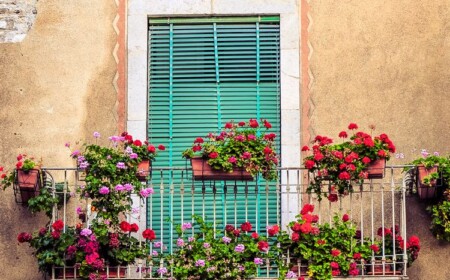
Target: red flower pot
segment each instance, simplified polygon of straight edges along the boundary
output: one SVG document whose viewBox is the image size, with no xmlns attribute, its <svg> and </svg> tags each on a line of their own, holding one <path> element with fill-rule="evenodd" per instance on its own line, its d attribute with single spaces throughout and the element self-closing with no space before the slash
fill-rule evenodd
<svg viewBox="0 0 450 280">
<path fill-rule="evenodd" d="M 58 279 L 72 279 L 79 278 L 79 270 L 78 268 L 70 267 L 56 267 L 55 269 L 54 267 L 55 274 L 55 278 Z"/>
<path fill-rule="evenodd" d="M 142 160 L 138 165 L 138 167 L 136 175 L 139 181 L 140 180 L 142 182 L 146 182 L 151 172 L 151 162 L 148 160 Z"/>
<path fill-rule="evenodd" d="M 38 195 L 41 185 L 41 178 L 40 173 L 41 173 L 40 169 L 33 169 L 26 171 L 18 169 L 16 175 L 16 180 L 15 184 L 18 188 L 18 192 L 20 192 L 21 201 L 19 202 L 26 204 L 30 198 L 32 198 Z M 14 190 L 17 191 L 17 189 Z"/>
<path fill-rule="evenodd" d="M 377 159 L 369 164 L 368 169 L 367 167 L 368 177 L 370 179 L 379 179 L 384 178 L 385 172 L 386 160 L 384 159 Z"/>
<path fill-rule="evenodd" d="M 100 276 L 107 276 L 109 279 L 114 278 L 125 278 L 126 273 L 127 269 L 126 267 L 109 267 L 109 269 L 104 271 L 99 272 Z"/>
<path fill-rule="evenodd" d="M 214 169 L 209 165 L 205 159 L 201 158 L 191 158 L 191 163 L 193 175 L 194 180 L 230 180 L 251 181 L 253 180 L 253 176 L 242 168 L 236 168 L 231 172 L 227 172 L 219 170 Z"/>
<path fill-rule="evenodd" d="M 373 265 L 370 264 L 370 263 L 366 266 L 367 270 L 367 275 L 401 275 L 402 273 L 401 271 L 397 270 L 398 271 L 393 270 L 393 263 L 386 261 L 383 265 L 382 261 L 375 261 Z"/>
<path fill-rule="evenodd" d="M 438 171 L 438 167 L 436 166 L 432 166 L 434 167 L 427 168 L 423 165 L 418 165 L 417 168 L 417 180 L 418 194 L 420 199 L 427 199 L 434 198 L 438 196 L 438 188 L 439 186 L 435 183 L 437 182 L 431 182 L 431 185 L 428 185 L 424 184 L 424 178 L 432 173 L 437 173 Z"/>
</svg>

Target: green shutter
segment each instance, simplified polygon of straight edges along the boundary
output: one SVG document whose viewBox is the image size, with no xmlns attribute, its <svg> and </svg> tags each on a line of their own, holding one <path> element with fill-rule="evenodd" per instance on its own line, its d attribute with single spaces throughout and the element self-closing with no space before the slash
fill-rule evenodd
<svg viewBox="0 0 450 280">
<path fill-rule="evenodd" d="M 272 131 L 280 135 L 279 17 L 273 17 L 176 19 L 151 19 L 149 27 L 149 55 L 148 59 L 149 75 L 148 138 L 152 143 L 163 144 L 168 148 L 166 152 L 161 152 L 154 164 L 154 170 L 167 167 L 172 168 L 186 167 L 186 162 L 181 156 L 182 151 L 191 146 L 195 137 L 205 136 L 210 132 L 216 132 L 229 120 L 247 120 L 251 118 L 266 118 L 274 125 Z M 172 172 L 168 168 L 164 172 L 165 193 L 161 196 L 159 192 L 160 183 L 160 173 L 153 172 L 153 185 L 156 193 L 149 199 L 148 224 L 157 231 L 164 230 L 163 242 L 168 243 L 172 229 L 170 225 L 163 220 L 172 216 L 175 223 L 179 223 L 182 215 L 184 221 L 190 221 L 192 213 L 191 187 L 195 190 L 194 204 L 202 203 L 202 199 L 210 207 L 205 214 L 211 221 L 214 215 L 218 224 L 228 223 L 239 224 L 245 221 L 243 216 L 234 221 L 234 217 L 225 217 L 224 210 L 234 211 L 234 199 L 226 199 L 223 188 L 226 187 L 228 197 L 234 197 L 234 183 L 216 182 L 214 186 L 209 183 L 196 182 L 193 186 L 190 179 L 184 178 L 184 185 L 186 196 L 181 207 L 180 189 L 182 180 L 180 172 Z M 236 208 L 243 214 L 246 200 L 249 208 L 248 213 L 254 215 L 257 208 L 260 214 L 258 223 L 260 231 L 268 224 L 274 224 L 278 222 L 275 192 L 266 197 L 264 193 L 265 182 L 239 183 L 236 187 L 238 191 Z M 213 187 L 217 190 L 216 204 L 223 206 L 216 209 L 215 215 L 211 211 L 214 202 L 212 195 L 201 196 L 202 188 L 211 194 Z M 266 198 L 271 206 L 268 222 L 266 218 Z M 174 194 L 170 196 L 168 185 L 173 184 Z M 249 216 L 248 220 L 255 221 L 256 217 Z M 244 198 L 246 190 L 249 194 L 249 199 Z"/>
</svg>

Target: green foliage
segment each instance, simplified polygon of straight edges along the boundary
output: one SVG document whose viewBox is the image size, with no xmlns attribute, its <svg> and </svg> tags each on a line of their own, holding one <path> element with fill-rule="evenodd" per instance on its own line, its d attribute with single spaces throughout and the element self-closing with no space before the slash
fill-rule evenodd
<svg viewBox="0 0 450 280">
<path fill-rule="evenodd" d="M 436 237 L 437 239 L 444 240 L 450 242 L 450 201 L 444 200 L 439 203 L 440 204 L 434 205 L 429 207 L 429 211 L 431 212 L 432 220 L 430 229 Z"/>
<path fill-rule="evenodd" d="M 33 213 L 40 212 L 44 212 L 50 219 L 52 216 L 52 211 L 55 204 L 59 209 L 63 205 L 64 201 L 64 183 L 55 183 L 55 196 L 51 193 L 49 188 L 45 187 L 41 188 L 39 194 L 35 197 L 28 199 L 28 209 Z M 66 193 L 66 204 L 70 198 L 70 194 Z"/>
<path fill-rule="evenodd" d="M 208 164 L 214 169 L 232 172 L 234 168 L 245 168 L 245 170 L 254 176 L 261 172 L 263 178 L 267 180 L 276 180 L 278 176 L 276 169 L 278 162 L 275 145 L 275 134 L 266 132 L 273 126 L 265 120 L 262 120 L 263 125 L 252 119 L 247 122 L 240 122 L 236 123 L 232 121 L 226 124 L 224 130 L 217 134 L 211 133 L 205 138 L 199 137 L 195 139 L 193 147 L 185 150 L 181 155 L 186 158 L 191 158 L 198 155 L 208 159 Z"/>
<path fill-rule="evenodd" d="M 183 228 L 177 225 L 177 231 L 179 235 L 177 242 L 177 246 L 173 253 L 167 256 L 167 260 L 169 264 L 168 271 L 172 271 L 174 279 L 200 279 L 204 280 L 213 279 L 244 279 L 256 275 L 260 265 L 265 264 L 266 259 L 273 259 L 276 254 L 276 246 L 271 246 L 266 251 L 258 247 L 259 242 L 268 242 L 267 245 L 272 242 L 266 238 L 259 236 L 252 236 L 248 233 L 228 225 L 225 231 L 215 230 L 210 223 L 206 223 L 200 216 L 194 216 L 195 222 L 194 227 L 196 233 L 192 236 L 186 237 L 187 233 L 186 230 L 192 227 Z M 240 247 L 243 252 L 238 252 Z"/>
</svg>

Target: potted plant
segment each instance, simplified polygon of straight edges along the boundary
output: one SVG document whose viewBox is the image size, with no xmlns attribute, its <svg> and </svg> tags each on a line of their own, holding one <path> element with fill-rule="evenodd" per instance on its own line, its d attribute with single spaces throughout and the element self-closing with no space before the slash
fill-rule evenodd
<svg viewBox="0 0 450 280">
<path fill-rule="evenodd" d="M 142 199 L 153 193 L 153 189 L 141 184 L 138 172 L 138 164 L 144 159 L 154 160 L 157 152 L 147 150 L 150 145 L 138 144 L 142 142 L 138 140 L 133 140 L 133 143 L 129 143 L 132 139 L 131 135 L 125 134 L 125 136 L 113 136 L 109 137 L 109 145 L 104 146 L 97 144 L 85 144 L 82 150 L 76 150 L 70 154 L 76 161 L 78 169 L 83 170 L 86 172 L 85 183 L 77 191 L 81 198 L 90 198 L 92 206 L 98 210 L 99 218 L 108 219 L 116 223 L 118 222 L 119 213 L 131 211 L 131 194 L 135 194 Z M 97 142 L 100 137 L 99 133 L 94 133 Z"/>
<path fill-rule="evenodd" d="M 194 216 L 195 224 L 185 223 L 176 227 L 179 237 L 176 242 L 176 246 L 173 252 L 165 257 L 168 267 L 160 267 L 157 271 L 155 277 L 164 277 L 169 275 L 175 279 L 201 279 L 205 280 L 222 279 L 246 279 L 252 276 L 256 276 L 258 270 L 264 266 L 268 260 L 274 257 L 276 246 L 271 246 L 272 242 L 259 234 L 253 230 L 251 223 L 247 222 L 241 224 L 240 228 L 236 228 L 231 225 L 227 225 L 224 230 L 214 230 L 212 224 L 205 222 L 200 216 Z M 275 236 L 275 232 L 271 231 L 268 236 Z M 192 235 L 189 235 L 189 231 L 196 232 Z"/>
<path fill-rule="evenodd" d="M 415 174 L 415 178 L 417 189 L 418 194 L 421 199 L 437 198 L 442 194 L 444 186 L 448 185 L 450 178 L 450 156 L 441 156 L 436 152 L 432 154 L 429 153 L 424 149 L 421 151 L 422 157 L 414 160 L 409 164 L 416 166 Z"/>
<path fill-rule="evenodd" d="M 41 161 L 37 162 L 35 160 L 33 157 L 29 157 L 25 154 L 18 154 L 17 159 L 16 168 L 12 171 L 1 174 L 1 185 L 3 186 L 3 190 L 11 186 L 14 186 L 14 190 L 16 202 L 26 205 L 30 199 L 38 195 L 43 181 L 42 174 L 40 169 L 41 165 Z M 4 168 L 0 166 L 0 172 L 3 172 Z"/>
<path fill-rule="evenodd" d="M 341 131 L 338 136 L 343 139 L 341 143 L 333 144 L 333 140 L 326 136 L 315 136 L 312 147 L 304 146 L 301 151 L 306 152 L 312 150 L 312 155 L 306 156 L 303 161 L 304 165 L 312 175 L 308 188 L 308 192 L 315 192 L 321 200 L 322 186 L 326 185 L 330 186 L 329 194 L 334 196 L 331 200 L 336 201 L 338 197 L 333 194 L 343 195 L 353 191 L 353 186 L 362 184 L 364 179 L 381 178 L 384 176 L 385 161 L 390 158 L 390 153 L 395 152 L 395 146 L 386 134 L 384 133 L 374 137 L 370 134 L 361 131 L 353 133 L 347 141 L 348 135 L 346 131 Z M 359 129 L 356 123 L 352 123 L 347 127 L 351 130 Z M 371 130 L 375 129 L 372 125 Z"/>
<path fill-rule="evenodd" d="M 39 270 L 45 274 L 50 275 L 54 272 L 56 278 L 68 278 L 99 279 L 103 276 L 110 278 L 121 278 L 125 277 L 126 266 L 135 262 L 136 258 L 144 258 L 146 255 L 146 246 L 130 234 L 133 232 L 137 232 L 139 228 L 134 224 L 131 225 L 125 222 L 120 226 L 111 226 L 97 221 L 90 226 L 85 228 L 83 224 L 79 223 L 76 227 L 67 227 L 61 220 L 57 220 L 49 227 L 45 227 L 32 234 L 23 232 L 19 234 L 18 239 L 20 243 L 28 242 L 30 246 L 35 249 L 34 254 L 38 260 Z M 155 238 L 154 232 L 151 238 L 145 237 L 151 241 Z"/>
<path fill-rule="evenodd" d="M 211 133 L 206 137 L 200 137 L 196 138 L 192 147 L 187 149 L 182 153 L 183 157 L 191 160 L 193 171 L 194 180 L 252 180 L 259 172 L 265 180 L 275 180 L 278 176 L 276 168 L 278 163 L 278 159 L 275 149 L 275 134 L 266 132 L 273 126 L 266 120 L 262 120 L 260 124 L 256 119 L 251 119 L 247 122 L 235 122 L 233 121 L 226 123 L 224 128 L 219 134 Z"/>
<path fill-rule="evenodd" d="M 150 175 L 151 169 L 151 162 L 154 161 L 157 155 L 156 147 L 147 141 L 147 140 L 143 142 L 138 139 L 133 139 L 132 135 L 128 134 L 127 132 L 123 132 L 120 136 L 124 137 L 125 149 L 131 154 L 136 154 L 138 159 L 137 176 L 140 181 L 146 181 Z M 158 145 L 158 150 L 162 151 L 166 150 L 164 145 Z"/>
</svg>

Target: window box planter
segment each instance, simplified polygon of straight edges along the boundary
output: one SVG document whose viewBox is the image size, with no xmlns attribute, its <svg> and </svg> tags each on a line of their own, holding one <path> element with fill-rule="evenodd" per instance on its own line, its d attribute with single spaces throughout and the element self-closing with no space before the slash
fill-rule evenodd
<svg viewBox="0 0 450 280">
<path fill-rule="evenodd" d="M 367 264 L 366 267 L 366 275 L 401 275 L 403 271 L 399 270 L 395 270 L 394 271 L 392 261 L 386 260 L 383 265 L 383 261 L 377 260 L 371 264 Z M 398 269 L 398 265 L 397 268 Z"/>
<path fill-rule="evenodd" d="M 207 160 L 200 157 L 191 158 L 191 163 L 193 174 L 194 180 L 200 180 L 204 181 L 213 180 L 224 180 L 247 181 L 253 181 L 253 176 L 242 168 L 235 169 L 231 172 L 225 172 L 220 170 L 216 170 L 212 168 L 207 162 Z"/>
<path fill-rule="evenodd" d="M 425 184 L 423 179 L 433 173 L 437 173 L 438 171 L 438 166 L 433 166 L 429 168 L 427 168 L 423 165 L 418 165 L 417 168 L 417 186 L 418 194 L 420 199 L 430 199 L 438 197 L 439 195 L 440 188 L 442 184 L 438 184 L 438 180 L 432 180 L 429 184 Z"/>
<path fill-rule="evenodd" d="M 384 159 L 378 159 L 370 163 L 367 169 L 369 179 L 380 179 L 384 178 L 385 172 L 386 160 Z"/>
<path fill-rule="evenodd" d="M 149 177 L 151 174 L 151 162 L 148 160 L 144 160 L 140 162 L 138 166 L 136 175 L 139 181 L 144 182 L 146 182 Z"/>
<path fill-rule="evenodd" d="M 17 203 L 27 204 L 29 199 L 36 197 L 39 193 L 40 189 L 42 185 L 41 174 L 41 170 L 36 168 L 26 171 L 20 169 L 16 170 L 16 175 L 14 187 L 15 198 Z"/>
</svg>

